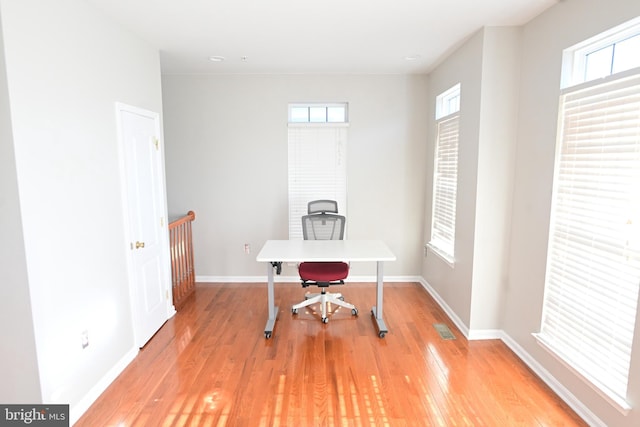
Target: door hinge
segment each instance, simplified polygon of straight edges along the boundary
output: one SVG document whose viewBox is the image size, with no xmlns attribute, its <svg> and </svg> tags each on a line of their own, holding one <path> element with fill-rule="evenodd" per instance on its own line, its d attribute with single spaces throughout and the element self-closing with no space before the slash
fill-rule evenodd
<svg viewBox="0 0 640 427">
<path fill-rule="evenodd" d="M 154 137 L 153 140 L 153 142 L 155 146 L 156 150 L 159 150 L 159 142 L 158 138 Z"/>
<path fill-rule="evenodd" d="M 160 227 L 164 227 L 164 219 L 162 216 L 160 219 Z"/>
<path fill-rule="evenodd" d="M 166 290 L 166 300 L 168 301 L 170 297 L 169 296 L 169 292 L 170 291 Z"/>
</svg>

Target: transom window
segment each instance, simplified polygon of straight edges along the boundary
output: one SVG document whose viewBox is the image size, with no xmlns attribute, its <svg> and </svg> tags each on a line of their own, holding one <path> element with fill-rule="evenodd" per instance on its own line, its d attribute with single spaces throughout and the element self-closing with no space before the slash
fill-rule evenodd
<svg viewBox="0 0 640 427">
<path fill-rule="evenodd" d="M 337 103 L 335 104 L 291 104 L 289 107 L 289 123 L 347 123 L 347 103 Z"/>
<path fill-rule="evenodd" d="M 441 94 L 436 98 L 436 121 L 444 117 L 455 113 L 459 111 L 460 107 L 460 85 L 459 83 L 454 86 Z"/>
<path fill-rule="evenodd" d="M 614 28 L 592 39 L 587 40 L 565 51 L 563 57 L 562 87 L 564 88 L 606 77 L 610 75 L 620 73 L 640 66 L 640 17 Z"/>
</svg>

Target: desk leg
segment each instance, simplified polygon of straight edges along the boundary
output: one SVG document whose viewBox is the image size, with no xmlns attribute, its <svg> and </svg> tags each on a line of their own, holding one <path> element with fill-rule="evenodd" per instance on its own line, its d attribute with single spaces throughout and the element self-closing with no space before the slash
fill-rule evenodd
<svg viewBox="0 0 640 427">
<path fill-rule="evenodd" d="M 383 319 L 383 262 L 378 260 L 377 265 L 377 287 L 376 306 L 373 307 L 371 311 L 377 323 L 378 329 L 378 333 L 380 338 L 384 337 L 388 331 L 385 323 Z"/>
<path fill-rule="evenodd" d="M 267 267 L 268 271 L 267 273 L 268 281 L 267 287 L 268 293 L 268 314 L 269 316 L 265 328 L 264 332 L 267 339 L 271 338 L 275 323 L 278 310 L 278 307 L 275 306 L 274 289 L 274 280 L 273 267 L 271 263 L 267 263 Z"/>
</svg>

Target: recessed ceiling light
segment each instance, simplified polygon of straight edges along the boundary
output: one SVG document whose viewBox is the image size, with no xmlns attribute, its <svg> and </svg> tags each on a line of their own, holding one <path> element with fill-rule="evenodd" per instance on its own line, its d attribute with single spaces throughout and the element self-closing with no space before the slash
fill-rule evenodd
<svg viewBox="0 0 640 427">
<path fill-rule="evenodd" d="M 210 61 L 215 62 L 221 62 L 225 60 L 226 59 L 222 56 L 210 56 L 209 59 Z"/>
<path fill-rule="evenodd" d="M 408 55 L 403 58 L 408 61 L 412 61 L 416 60 L 420 58 L 420 55 L 415 54 L 413 55 Z"/>
</svg>

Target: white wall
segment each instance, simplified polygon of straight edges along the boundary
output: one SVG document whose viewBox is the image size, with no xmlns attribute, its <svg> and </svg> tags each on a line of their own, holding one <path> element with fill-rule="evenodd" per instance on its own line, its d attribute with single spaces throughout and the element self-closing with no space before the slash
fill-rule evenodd
<svg viewBox="0 0 640 427">
<path fill-rule="evenodd" d="M 510 219 L 512 204 L 514 166 L 518 112 L 517 108 L 519 90 L 521 29 L 516 27 L 483 28 L 483 49 L 479 137 L 476 209 L 473 259 L 472 294 L 470 329 L 475 332 L 500 328 L 507 282 L 508 247 L 510 234 Z"/>
<path fill-rule="evenodd" d="M 18 186 L 42 400 L 48 403 L 71 403 L 71 412 L 134 347 L 126 266 L 119 166 L 114 103 L 119 101 L 161 113 L 160 66 L 158 52 L 81 0 L 48 1 L 44 0 L 0 0 Z M 90 345 L 83 351 L 80 339 L 83 330 L 88 330 Z M 3 394 L 17 385 L 3 379 L 0 383 Z M 24 289 L 23 277 L 16 284 Z M 27 360 L 32 356 L 26 346 Z"/>
<path fill-rule="evenodd" d="M 610 426 L 640 426 L 640 324 L 637 320 L 628 399 L 637 407 L 625 418 L 539 346 L 531 335 L 539 330 L 542 308 L 556 136 L 562 50 L 574 44 L 640 15 L 640 3 L 636 0 L 565 0 L 524 26 L 522 49 L 523 60 L 520 86 L 519 123 L 517 138 L 516 165 L 508 279 L 509 286 L 505 294 L 503 330 L 557 379 L 598 417 Z"/>
<path fill-rule="evenodd" d="M 428 171 L 428 180 L 424 234 L 424 243 L 428 243 L 430 236 L 432 199 L 434 147 L 437 131 L 434 112 L 436 96 L 458 83 L 461 83 L 461 94 L 459 136 L 458 180 L 456 210 L 455 263 L 451 266 L 440 257 L 430 250 L 423 262 L 422 275 L 438 294 L 451 308 L 465 325 L 469 328 L 472 297 L 472 286 L 477 186 L 479 133 L 480 127 L 481 79 L 482 75 L 483 31 L 479 31 L 471 37 L 429 75 L 429 95 L 426 101 L 429 108 L 428 120 L 430 131 L 428 137 L 429 150 L 426 158 L 425 167 Z"/>
<path fill-rule="evenodd" d="M 382 238 L 397 255 L 398 261 L 385 264 L 385 274 L 419 277 L 422 257 L 422 229 L 426 175 L 426 76 L 372 75 L 268 75 L 200 76 L 164 75 L 163 88 L 169 213 L 174 216 L 195 210 L 194 236 L 195 266 L 197 276 L 240 278 L 266 276 L 265 266 L 255 261 L 255 255 L 267 239 L 288 239 L 287 158 L 287 104 L 294 102 L 348 102 L 350 123 L 347 154 L 348 170 L 348 222 L 349 238 Z M 375 265 L 353 264 L 351 275 L 375 275 Z M 250 255 L 244 255 L 244 243 L 249 243 L 254 250 Z M 289 268 L 282 275 L 298 274 Z"/>
<path fill-rule="evenodd" d="M 0 377 L 6 386 L 0 386 L 0 402 L 6 403 L 41 402 L 41 394 L 37 363 L 27 271 L 18 193 L 18 185 L 16 172 L 10 109 L 6 73 L 0 9 L 0 237 L 0 271 L 3 277 L 0 287 L 0 335 L 2 343 L 0 354 Z"/>
<path fill-rule="evenodd" d="M 460 126 L 455 248 L 455 262 L 451 265 L 430 250 L 423 263 L 422 274 L 430 286 L 453 312 L 459 327 L 469 336 L 491 333 L 501 326 L 503 295 L 505 290 L 513 180 L 518 93 L 520 29 L 515 27 L 486 27 L 475 33 L 437 67 L 429 76 L 430 133 L 429 176 L 433 174 L 433 147 L 436 137 L 436 124 L 433 112 L 436 97 L 457 83 L 461 84 Z M 429 177 L 424 238 L 426 244 L 430 238 L 432 191 L 432 181 Z"/>
</svg>

